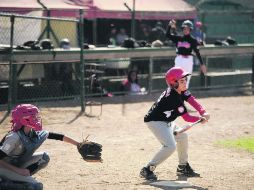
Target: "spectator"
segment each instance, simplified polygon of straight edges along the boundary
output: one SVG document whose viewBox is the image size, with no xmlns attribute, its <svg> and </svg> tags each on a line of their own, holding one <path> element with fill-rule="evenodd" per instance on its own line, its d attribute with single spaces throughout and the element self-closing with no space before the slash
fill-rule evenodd
<svg viewBox="0 0 254 190">
<path fill-rule="evenodd" d="M 193 34 L 199 45 L 205 45 L 205 38 L 206 36 L 202 29 L 202 22 L 198 21 L 195 24 L 195 30 Z M 198 59 L 196 58 L 198 57 L 194 57 L 194 63 L 195 65 L 199 65 L 200 63 Z"/>
<path fill-rule="evenodd" d="M 95 74 L 93 74 L 89 77 L 90 81 L 90 92 L 96 94 L 100 94 L 96 96 L 102 96 L 113 97 L 113 94 L 112 93 L 107 91 L 101 84 L 98 79 L 98 76 Z"/>
<path fill-rule="evenodd" d="M 198 21 L 195 23 L 195 27 L 194 36 L 200 45 L 205 45 L 205 36 L 206 38 L 205 32 L 204 34 L 202 27 L 203 29 L 203 25 L 202 22 Z"/>
<path fill-rule="evenodd" d="M 136 71 L 134 70 L 130 70 L 132 71 L 129 71 L 127 79 L 124 80 L 121 85 L 121 91 L 129 92 L 127 93 L 133 95 L 138 94 L 143 94 L 145 90 L 145 88 L 141 88 L 138 81 L 138 76 Z"/>
<path fill-rule="evenodd" d="M 115 46 L 116 45 L 116 41 L 117 29 L 114 24 L 111 24 L 110 27 L 111 28 L 110 33 L 108 39 L 108 44 L 111 46 Z"/>
<path fill-rule="evenodd" d="M 127 36 L 126 31 L 124 28 L 120 28 L 120 31 L 117 33 L 116 38 L 116 45 L 122 45 L 125 39 L 128 38 L 128 34 Z"/>
<path fill-rule="evenodd" d="M 147 42 L 151 42 L 150 37 L 151 29 L 152 28 L 147 25 L 143 24 L 141 24 L 140 27 L 140 32 L 138 34 L 138 40 L 143 40 Z"/>
<path fill-rule="evenodd" d="M 152 29 L 150 37 L 150 42 L 152 42 L 156 40 L 160 40 L 162 42 L 166 41 L 165 40 L 165 36 L 166 32 L 164 28 L 162 27 L 162 23 L 158 21 L 153 29 Z"/>
</svg>

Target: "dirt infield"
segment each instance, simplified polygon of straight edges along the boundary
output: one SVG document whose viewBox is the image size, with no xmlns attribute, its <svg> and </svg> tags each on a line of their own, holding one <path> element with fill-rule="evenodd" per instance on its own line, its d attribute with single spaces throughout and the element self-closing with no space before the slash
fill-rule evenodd
<svg viewBox="0 0 254 190">
<path fill-rule="evenodd" d="M 104 162 L 100 164 L 91 163 L 87 163 L 83 161 L 74 146 L 59 141 L 47 140 L 39 150 L 45 150 L 50 154 L 51 160 L 47 168 L 35 175 L 36 179 L 44 184 L 44 189 L 49 190 L 62 189 L 69 190 L 80 189 L 84 190 L 103 189 L 122 190 L 133 189 L 180 189 L 180 187 L 160 186 L 149 183 L 139 178 L 139 171 L 150 159 L 160 146 L 155 138 L 143 122 L 143 117 L 152 104 L 151 98 L 148 100 L 142 97 L 129 97 L 129 103 L 122 104 L 120 100 L 113 103 L 103 105 L 103 114 L 99 119 L 95 117 L 88 117 L 80 113 L 80 107 L 75 107 L 41 106 L 44 128 L 50 131 L 64 133 L 79 140 L 84 136 L 90 134 L 89 139 L 103 144 L 103 156 Z M 254 155 L 245 151 L 226 149 L 217 146 L 214 142 L 224 139 L 232 139 L 244 136 L 254 136 L 254 96 L 240 96 L 232 97 L 203 98 L 199 100 L 211 115 L 211 119 L 208 124 L 197 126 L 189 131 L 189 160 L 194 169 L 201 174 L 201 178 L 196 178 L 180 179 L 188 182 L 190 186 L 182 189 L 197 189 L 202 190 L 206 189 L 213 190 L 254 189 Z M 178 180 L 175 174 L 177 163 L 177 154 L 175 154 L 155 169 L 159 179 L 167 182 Z M 1 138 L 9 129 L 9 117 L 1 125 L 0 132 Z M 179 117 L 178 124 L 184 124 L 183 120 Z M 98 114 L 98 108 L 94 108 L 93 112 Z M 158 94 L 155 94 L 153 100 L 157 99 Z M 136 101 L 130 101 L 130 98 L 136 98 Z M 4 113 L 0 111 L 0 117 L 3 117 Z"/>
</svg>

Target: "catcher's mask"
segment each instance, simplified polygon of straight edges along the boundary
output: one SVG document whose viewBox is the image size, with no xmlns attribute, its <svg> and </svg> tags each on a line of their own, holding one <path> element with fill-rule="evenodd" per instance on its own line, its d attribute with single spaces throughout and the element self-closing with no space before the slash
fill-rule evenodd
<svg viewBox="0 0 254 190">
<path fill-rule="evenodd" d="M 38 131 L 42 130 L 42 125 L 41 118 L 39 112 L 40 112 L 38 108 L 35 106 L 31 104 L 19 104 L 21 105 L 17 105 L 11 112 L 12 121 L 11 119 L 12 125 L 12 131 L 17 131 L 23 127 L 24 126 L 30 127 L 32 129 L 36 131 Z"/>
<path fill-rule="evenodd" d="M 191 75 L 191 74 L 183 70 L 182 68 L 178 67 L 173 67 L 167 71 L 165 76 L 166 82 L 168 85 L 169 86 L 173 88 L 177 89 L 179 85 L 178 80 L 180 79 L 188 76 Z"/>
</svg>

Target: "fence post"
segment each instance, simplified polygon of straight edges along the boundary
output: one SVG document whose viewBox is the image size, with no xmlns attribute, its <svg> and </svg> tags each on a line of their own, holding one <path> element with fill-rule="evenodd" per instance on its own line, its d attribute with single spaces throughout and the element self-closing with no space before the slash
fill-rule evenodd
<svg viewBox="0 0 254 190">
<path fill-rule="evenodd" d="M 83 11 L 81 8 L 79 12 L 80 16 L 79 26 L 80 48 L 80 96 L 81 110 L 83 113 L 85 109 L 84 98 L 84 93 L 85 95 L 84 89 L 85 91 L 84 84 L 84 53 L 84 48 L 83 50 L 84 42 L 84 36 L 83 38 L 84 32 L 84 26 Z"/>
<path fill-rule="evenodd" d="M 135 8 L 136 4 L 135 6 L 136 3 L 135 0 L 133 0 L 133 6 L 131 14 L 131 37 L 135 39 L 135 35 L 136 37 L 135 32 L 135 16 L 136 12 Z"/>
<path fill-rule="evenodd" d="M 252 56 L 252 93 L 254 96 L 254 53 Z"/>
<path fill-rule="evenodd" d="M 50 28 L 51 28 L 50 24 L 50 20 L 48 18 L 46 24 L 47 24 L 46 29 L 46 33 L 47 39 L 50 39 Z M 47 9 L 47 17 L 50 18 L 51 17 L 51 13 L 50 10 Z"/>
<path fill-rule="evenodd" d="M 13 99 L 13 43 L 14 31 L 14 27 L 15 17 L 13 14 L 10 18 L 11 25 L 11 29 L 10 44 L 10 49 L 9 66 L 9 80 L 8 97 L 8 113 L 10 113 L 12 107 Z"/>
<path fill-rule="evenodd" d="M 207 73 L 202 73 L 204 72 L 200 71 L 200 86 L 203 87 L 207 87 L 208 85 L 208 80 Z M 205 63 L 208 70 L 208 58 L 206 55 L 205 60 L 205 62 L 204 65 Z"/>
<path fill-rule="evenodd" d="M 153 87 L 152 88 L 153 84 L 153 67 L 154 63 L 153 65 L 154 61 L 153 63 L 153 57 L 150 57 L 149 62 L 149 68 L 148 83 L 148 93 L 151 94 Z"/>
<path fill-rule="evenodd" d="M 96 45 L 97 45 L 97 18 L 96 18 L 92 21 L 93 25 L 93 44 Z"/>
</svg>

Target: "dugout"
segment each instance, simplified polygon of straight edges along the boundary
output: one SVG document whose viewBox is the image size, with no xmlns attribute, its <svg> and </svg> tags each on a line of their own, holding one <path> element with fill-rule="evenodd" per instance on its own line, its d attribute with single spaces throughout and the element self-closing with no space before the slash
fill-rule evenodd
<svg viewBox="0 0 254 190">
<path fill-rule="evenodd" d="M 153 27 L 157 21 L 161 21 L 164 27 L 166 27 L 168 20 L 173 18 L 180 20 L 189 19 L 193 19 L 197 17 L 196 8 L 182 0 L 175 1 L 171 0 L 159 0 L 154 3 L 147 3 L 147 1 L 141 0 L 137 1 L 133 0 L 125 0 L 111 1 L 109 4 L 107 0 L 93 0 L 89 5 L 85 18 L 84 23 L 88 26 L 88 30 L 85 30 L 85 35 L 89 42 L 90 43 L 96 44 L 101 46 L 102 45 L 108 44 L 108 38 L 110 30 L 110 26 L 113 25 L 118 29 L 125 28 L 127 32 L 128 36 L 135 38 L 139 38 L 140 30 L 140 25 L 143 24 Z"/>
<path fill-rule="evenodd" d="M 129 58 L 137 60 L 141 58 L 146 60 L 148 71 L 141 75 L 141 80 L 142 86 L 146 86 L 149 92 L 153 92 L 165 88 L 164 77 L 164 72 L 174 63 L 168 64 L 167 59 L 173 59 L 175 55 L 175 48 L 170 47 L 154 48 L 143 48 L 129 49 L 118 47 L 98 47 L 91 49 L 86 49 L 81 54 L 82 48 L 74 47 L 69 50 L 64 50 L 57 47 L 50 50 L 19 50 L 14 48 L 12 52 L 8 51 L 0 51 L 0 65 L 8 67 L 10 62 L 13 64 L 11 68 L 15 68 L 12 73 L 20 73 L 20 77 L 25 70 L 19 71 L 23 64 L 26 68 L 30 65 L 36 65 L 37 69 L 34 73 L 33 77 L 24 79 L 26 83 L 22 83 L 21 78 L 15 78 L 15 74 L 6 80 L 3 86 L 7 84 L 8 89 L 10 84 L 12 86 L 21 85 L 22 89 L 18 88 L 13 88 L 13 93 L 19 102 L 45 100 L 53 100 L 67 98 L 75 98 L 86 95 L 82 88 L 86 86 L 81 84 L 85 79 L 84 74 L 82 77 L 82 65 L 88 62 L 93 62 L 97 64 L 109 62 L 113 60 L 129 59 Z M 224 47 L 218 47 L 211 45 L 201 48 L 202 56 L 204 56 L 211 69 L 205 80 L 201 79 L 199 72 L 195 72 L 192 81 L 191 88 L 203 89 L 207 90 L 219 86 L 230 86 L 233 81 L 233 85 L 238 86 L 251 85 L 251 58 L 243 69 L 240 62 L 238 66 L 232 62 L 231 64 L 226 63 L 225 58 L 233 60 L 232 58 L 241 60 L 245 56 L 249 56 L 253 55 L 253 44 L 240 44 L 236 46 Z M 46 75 L 40 75 L 46 70 L 37 67 L 40 63 L 44 67 L 54 63 L 58 65 L 63 64 L 73 64 L 76 71 L 73 76 L 75 80 L 72 81 L 75 87 L 73 92 L 69 94 L 62 94 L 59 88 L 59 81 L 48 81 Z M 116 86 L 126 75 L 120 74 L 121 75 L 102 76 L 103 85 L 111 88 L 109 90 L 117 94 Z M 167 67 L 163 67 L 155 61 L 159 59 L 165 59 Z M 82 35 L 76 35 L 76 40 L 81 40 Z M 0 94 L 5 96 L 2 100 L 6 100 L 6 94 L 5 92 Z M 221 61 L 212 61 L 219 57 Z M 9 25 L 10 25 L 10 18 L 6 18 Z M 7 81 L 13 79 L 14 83 Z M 201 80 L 206 82 L 201 85 Z M 73 20 L 77 24 L 79 20 Z M 237 77 L 233 80 L 231 77 Z M 82 27 L 78 30 L 86 28 Z M 8 76 L 10 72 L 7 70 Z"/>
</svg>

